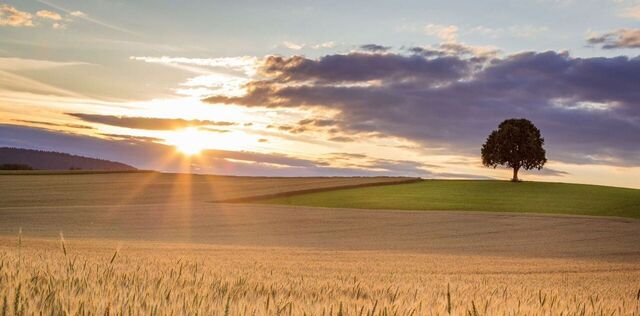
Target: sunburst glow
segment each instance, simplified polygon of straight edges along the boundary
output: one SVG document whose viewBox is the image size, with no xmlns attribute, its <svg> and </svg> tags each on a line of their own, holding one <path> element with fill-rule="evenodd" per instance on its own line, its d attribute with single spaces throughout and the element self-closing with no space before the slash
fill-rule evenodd
<svg viewBox="0 0 640 316">
<path fill-rule="evenodd" d="M 175 132 L 173 137 L 167 141 L 172 145 L 175 146 L 178 151 L 184 154 L 189 156 L 196 155 L 200 153 L 205 149 L 206 141 L 205 134 L 201 132 L 196 128 L 191 127 L 180 131 Z"/>
</svg>

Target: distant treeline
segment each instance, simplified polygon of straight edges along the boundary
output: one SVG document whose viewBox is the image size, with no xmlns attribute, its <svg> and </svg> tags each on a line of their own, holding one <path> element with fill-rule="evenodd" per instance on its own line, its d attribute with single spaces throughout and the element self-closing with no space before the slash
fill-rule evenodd
<svg viewBox="0 0 640 316">
<path fill-rule="evenodd" d="M 0 170 L 32 170 L 34 169 L 30 166 L 26 164 L 16 164 L 9 163 L 5 164 L 0 164 Z"/>
<path fill-rule="evenodd" d="M 0 150 L 0 170 L 94 170 L 117 171 L 129 171 L 137 169 L 129 165 L 117 162 L 107 160 L 78 156 L 65 153 L 16 148 L 2 147 Z"/>
</svg>

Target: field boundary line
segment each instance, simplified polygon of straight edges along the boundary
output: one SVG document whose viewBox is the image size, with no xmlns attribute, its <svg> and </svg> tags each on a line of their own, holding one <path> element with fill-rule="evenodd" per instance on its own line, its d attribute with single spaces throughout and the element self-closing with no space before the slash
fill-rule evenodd
<svg viewBox="0 0 640 316">
<path fill-rule="evenodd" d="M 349 189 L 379 186 L 390 185 L 407 184 L 420 182 L 425 180 L 419 178 L 408 178 L 394 181 L 380 182 L 366 183 L 334 186 L 328 187 L 318 188 L 299 190 L 252 196 L 236 198 L 206 201 L 210 203 L 242 203 L 253 202 L 267 199 L 287 197 L 295 195 L 303 194 L 324 192 L 336 190 Z"/>
</svg>

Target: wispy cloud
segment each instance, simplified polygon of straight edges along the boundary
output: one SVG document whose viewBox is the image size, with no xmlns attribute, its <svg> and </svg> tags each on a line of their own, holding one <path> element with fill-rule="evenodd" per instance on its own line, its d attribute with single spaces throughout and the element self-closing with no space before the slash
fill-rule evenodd
<svg viewBox="0 0 640 316">
<path fill-rule="evenodd" d="M 449 42 L 453 42 L 457 41 L 458 33 L 458 27 L 454 25 L 427 24 L 429 25 L 424 26 L 423 31 L 426 34 L 430 36 L 434 36 L 444 41 Z"/>
<path fill-rule="evenodd" d="M 120 32 L 125 33 L 130 35 L 139 36 L 139 34 L 125 28 L 111 24 L 95 18 L 84 12 L 79 11 L 75 10 L 70 10 L 47 0 L 36 0 L 39 2 L 53 8 L 66 13 L 71 17 L 78 18 L 109 29 Z"/>
<path fill-rule="evenodd" d="M 290 41 L 284 41 L 281 45 L 291 50 L 297 50 L 295 51 L 306 49 L 311 49 L 315 50 L 320 49 L 325 49 L 334 48 L 336 45 L 336 43 L 332 41 L 325 42 L 321 43 L 313 44 L 298 43 Z"/>
<path fill-rule="evenodd" d="M 223 94 L 231 96 L 237 96 L 242 94 L 244 85 L 252 78 L 256 76 L 260 61 L 258 58 L 249 56 L 235 57 L 207 58 L 197 58 L 175 57 L 164 56 L 160 57 L 138 56 L 131 56 L 130 60 L 142 61 L 148 63 L 153 63 L 171 67 L 191 72 L 198 75 L 180 84 L 181 87 L 174 90 L 177 94 L 196 97 L 202 97 L 214 94 Z"/>
<path fill-rule="evenodd" d="M 361 45 L 360 48 L 361 49 L 365 51 L 376 52 L 384 52 L 390 50 L 391 48 L 390 46 L 386 46 L 375 44 L 364 44 L 366 45 Z"/>
<path fill-rule="evenodd" d="M 482 26 L 477 26 L 469 29 L 469 33 L 481 34 L 482 35 L 493 38 L 498 38 L 507 36 L 512 37 L 531 38 L 537 36 L 541 34 L 549 31 L 549 28 L 545 26 L 523 25 L 513 25 L 511 26 L 494 28 L 490 27 Z"/>
<path fill-rule="evenodd" d="M 587 39 L 589 44 L 600 45 L 604 49 L 631 48 L 640 48 L 640 29 L 620 29 L 618 30 L 598 35 L 594 35 Z"/>
<path fill-rule="evenodd" d="M 0 91 L 23 92 L 30 94 L 42 94 L 39 98 L 41 100 L 51 99 L 51 96 L 63 96 L 79 98 L 85 98 L 85 96 L 81 94 L 49 84 L 21 75 L 15 74 L 9 71 L 0 70 Z"/>
<path fill-rule="evenodd" d="M 45 60 L 30 59 L 20 58 L 14 58 L 0 57 L 0 70 L 14 71 L 29 70 L 48 69 L 71 66 L 92 65 L 88 63 L 71 61 L 73 62 L 64 62 Z"/>
<path fill-rule="evenodd" d="M 80 98 L 86 98 L 82 94 L 72 91 L 31 78 L 26 75 L 20 73 L 23 71 L 52 69 L 75 66 L 80 66 L 93 65 L 88 63 L 72 61 L 68 62 L 19 58 L 6 58 L 0 57 L 0 91 L 20 91 L 52 96 L 50 95 L 66 96 Z"/>
<path fill-rule="evenodd" d="M 438 24 L 432 23 L 427 25 L 413 24 L 405 24 L 396 28 L 397 31 L 402 32 L 422 33 L 430 36 L 435 37 L 441 41 L 448 43 L 455 43 L 459 42 L 459 37 L 466 35 L 481 36 L 495 39 L 496 38 L 510 37 L 511 38 L 532 38 L 549 31 L 549 27 L 528 24 L 524 25 L 512 25 L 508 26 L 492 27 L 480 25 L 476 26 L 461 26 L 450 24 Z"/>
<path fill-rule="evenodd" d="M 159 57 L 143 56 L 130 56 L 131 60 L 141 61 L 149 63 L 153 63 L 162 64 L 170 66 L 202 66 L 215 68 L 219 70 L 231 70 L 240 71 L 243 75 L 251 76 L 256 74 L 258 66 L 258 58 L 253 56 L 228 57 L 212 58 L 197 58 L 177 57 L 163 56 Z M 186 68 L 194 71 L 195 72 L 204 71 L 200 68 Z"/>
<path fill-rule="evenodd" d="M 66 127 L 78 129 L 94 129 L 91 127 L 86 125 L 69 123 L 58 123 L 46 121 L 23 120 L 22 120 L 15 120 L 13 121 L 24 123 L 36 125 L 48 126 L 55 127 Z"/>
<path fill-rule="evenodd" d="M 630 18 L 636 19 L 640 19 L 640 5 L 635 5 L 637 6 L 627 7 L 620 13 L 620 16 Z"/>
<path fill-rule="evenodd" d="M 150 130 L 177 130 L 190 127 L 211 126 L 231 126 L 237 124 L 233 122 L 202 120 L 191 120 L 168 118 L 138 117 L 132 117 L 108 115 L 77 113 L 66 113 L 69 115 L 80 119 L 86 122 L 96 123 L 126 128 Z"/>
</svg>

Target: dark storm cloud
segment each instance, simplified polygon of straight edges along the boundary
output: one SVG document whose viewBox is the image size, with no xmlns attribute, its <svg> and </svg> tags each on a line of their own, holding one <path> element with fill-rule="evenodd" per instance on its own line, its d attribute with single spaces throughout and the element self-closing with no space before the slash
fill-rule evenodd
<svg viewBox="0 0 640 316">
<path fill-rule="evenodd" d="M 76 113 L 66 113 L 66 114 L 80 119 L 86 122 L 96 123 L 108 125 L 135 129 L 154 130 L 172 130 L 181 129 L 189 127 L 208 126 L 227 126 L 236 125 L 232 122 L 226 122 L 203 120 L 166 119 L 164 118 L 137 117 L 130 117 L 107 115 Z"/>
<path fill-rule="evenodd" d="M 330 55 L 317 59 L 296 56 L 291 58 L 273 57 L 268 59 L 261 71 L 270 79 L 251 82 L 248 86 L 248 94 L 240 97 L 213 96 L 204 100 L 213 103 L 230 103 L 249 106 L 284 107 L 321 107 L 338 110 L 340 114 L 336 118 L 336 128 L 348 133 L 373 132 L 407 138 L 421 143 L 428 147 L 438 147 L 453 152 L 477 155 L 484 138 L 504 119 L 514 117 L 525 117 L 534 121 L 546 138 L 549 158 L 574 163 L 597 163 L 615 165 L 640 165 L 640 58 L 616 57 L 575 58 L 566 53 L 550 51 L 541 53 L 529 52 L 498 58 L 480 59 L 476 57 L 406 55 L 396 54 L 360 54 Z M 371 80 L 378 80 L 378 84 L 366 84 Z"/>
<path fill-rule="evenodd" d="M 587 40 L 589 44 L 600 45 L 604 49 L 631 48 L 640 48 L 640 29 L 621 29 L 615 31 L 592 37 Z"/>
</svg>

